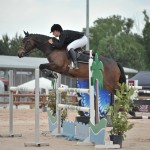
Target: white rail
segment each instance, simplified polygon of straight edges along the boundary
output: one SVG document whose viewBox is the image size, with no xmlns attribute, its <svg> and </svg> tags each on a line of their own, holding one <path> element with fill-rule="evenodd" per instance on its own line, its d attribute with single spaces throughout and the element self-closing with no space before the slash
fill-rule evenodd
<svg viewBox="0 0 150 150">
<path fill-rule="evenodd" d="M 86 112 L 90 112 L 90 108 L 86 107 L 83 107 L 71 105 L 59 104 L 58 103 L 58 107 L 61 108 L 73 110 L 83 111 Z"/>
<path fill-rule="evenodd" d="M 58 88 L 58 91 L 61 92 L 74 92 L 81 93 L 85 93 L 89 94 L 89 91 L 91 90 L 87 89 L 75 88 Z"/>
</svg>

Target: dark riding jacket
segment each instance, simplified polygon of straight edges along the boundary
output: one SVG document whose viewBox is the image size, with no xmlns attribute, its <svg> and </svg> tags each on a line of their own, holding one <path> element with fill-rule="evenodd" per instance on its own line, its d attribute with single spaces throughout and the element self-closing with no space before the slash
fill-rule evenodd
<svg viewBox="0 0 150 150">
<path fill-rule="evenodd" d="M 76 31 L 68 30 L 63 30 L 60 35 L 59 38 L 59 40 L 58 41 L 54 40 L 53 41 L 53 45 L 54 47 L 59 49 L 60 48 L 61 48 L 65 45 L 67 45 L 76 40 L 79 39 L 84 36 L 84 33 Z"/>
</svg>

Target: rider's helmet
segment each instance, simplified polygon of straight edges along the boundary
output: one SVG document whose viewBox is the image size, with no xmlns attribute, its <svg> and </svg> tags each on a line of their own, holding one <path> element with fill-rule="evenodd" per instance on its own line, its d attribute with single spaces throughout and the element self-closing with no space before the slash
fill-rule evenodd
<svg viewBox="0 0 150 150">
<path fill-rule="evenodd" d="M 63 30 L 62 27 L 58 24 L 54 24 L 51 28 L 51 32 L 52 32 L 56 30 L 60 32 L 64 31 Z"/>
</svg>

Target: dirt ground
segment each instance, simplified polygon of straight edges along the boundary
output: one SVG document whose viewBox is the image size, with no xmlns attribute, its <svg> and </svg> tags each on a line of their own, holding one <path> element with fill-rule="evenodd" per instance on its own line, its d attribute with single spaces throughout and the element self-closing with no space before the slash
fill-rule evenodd
<svg viewBox="0 0 150 150">
<path fill-rule="evenodd" d="M 64 138 L 57 137 L 51 136 L 49 132 L 47 132 L 48 130 L 48 123 L 47 112 L 42 112 L 40 109 L 40 143 L 49 143 L 49 146 L 37 147 L 26 147 L 25 148 L 24 143 L 34 143 L 35 141 L 35 122 L 34 117 L 35 119 L 35 114 L 34 110 L 22 108 L 23 109 L 14 109 L 14 124 L 13 128 L 14 134 L 22 134 L 22 137 L 15 137 L 11 138 L 5 137 L 0 137 L 0 150 L 40 150 L 38 149 L 47 150 L 60 150 L 58 149 L 67 150 L 95 150 L 94 146 L 82 146 L 76 145 L 77 141 L 68 141 Z M 123 145 L 122 150 L 149 150 L 150 148 L 150 119 L 138 119 L 136 120 L 132 120 L 130 121 L 134 123 L 134 128 L 127 132 L 127 136 L 125 140 L 123 141 Z M 0 135 L 8 134 L 9 130 L 9 113 L 8 109 L 6 109 L 0 108 Z M 72 121 L 75 117 L 76 113 L 74 112 L 69 112 L 69 116 L 68 116 Z M 108 140 L 108 132 L 106 134 L 106 140 Z M 109 131 L 110 127 L 106 129 Z M 43 134 L 43 133 L 47 133 L 48 134 Z"/>
</svg>

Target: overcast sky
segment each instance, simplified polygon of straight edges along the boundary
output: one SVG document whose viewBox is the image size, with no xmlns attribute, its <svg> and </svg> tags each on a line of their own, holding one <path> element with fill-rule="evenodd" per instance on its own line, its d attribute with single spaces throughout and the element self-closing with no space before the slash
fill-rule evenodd
<svg viewBox="0 0 150 150">
<path fill-rule="evenodd" d="M 10 38 L 14 37 L 16 33 L 23 36 L 23 30 L 28 31 L 31 33 L 37 33 L 47 35 L 49 36 L 50 28 L 54 23 L 58 23 L 62 25 L 63 29 L 69 29 L 73 30 L 82 31 L 82 29 L 86 27 L 86 0 L 0 0 L 0 39 L 3 35 L 7 34 Z M 89 0 L 90 7 L 89 10 L 89 22 L 90 26 L 93 26 L 93 22 L 98 18 L 105 18 L 114 15 L 121 15 L 122 17 L 131 18 L 136 20 L 136 24 L 135 31 L 140 33 L 142 29 L 144 24 L 142 11 L 146 9 L 149 16 L 150 14 L 150 0 Z"/>
</svg>

